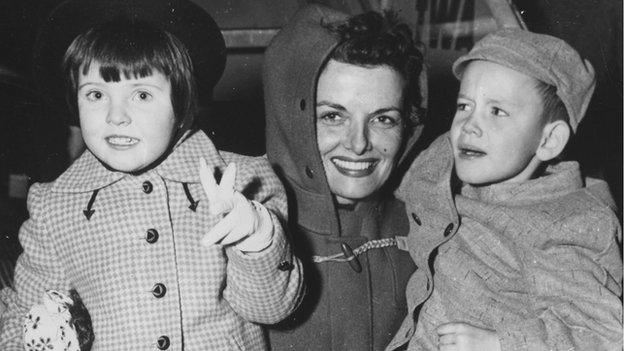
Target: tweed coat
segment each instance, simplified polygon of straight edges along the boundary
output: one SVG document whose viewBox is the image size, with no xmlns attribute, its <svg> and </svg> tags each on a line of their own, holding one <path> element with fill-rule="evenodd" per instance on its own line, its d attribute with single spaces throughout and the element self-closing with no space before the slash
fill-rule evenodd
<svg viewBox="0 0 624 351">
<path fill-rule="evenodd" d="M 433 143 L 416 161 L 406 177 L 400 191 L 407 198 L 406 205 L 419 219 L 419 224 L 414 223 L 410 231 L 409 248 L 413 257 L 422 261 L 423 250 L 418 250 L 419 240 L 428 232 L 441 232 L 445 222 L 456 223 L 457 216 L 461 222 L 456 234 L 451 230 L 447 236 L 454 236 L 438 248 L 435 258 L 431 295 L 420 309 L 415 326 L 413 319 L 408 318 L 388 349 L 392 349 L 410 340 L 408 350 L 437 350 L 437 335 L 435 330 L 440 324 L 458 321 L 497 331 L 503 350 L 622 350 L 622 264 L 617 241 L 621 239 L 621 227 L 610 206 L 612 202 L 605 182 L 594 180 L 582 181 L 577 162 L 563 162 L 547 168 L 545 175 L 523 183 L 497 184 L 478 188 L 465 185 L 454 192 L 452 176 L 453 156 L 447 133 Z M 422 290 L 411 281 L 409 286 L 417 293 L 406 292 L 411 311 L 423 302 Z"/>
<path fill-rule="evenodd" d="M 259 323 L 274 323 L 284 318 L 295 308 L 302 283 L 301 264 L 292 255 L 280 223 L 286 220 L 286 198 L 281 184 L 264 158 L 254 158 L 218 151 L 203 132 L 198 132 L 185 140 L 158 166 L 137 176 L 108 170 L 88 150 L 53 183 L 32 185 L 29 193 L 28 205 L 31 217 L 22 226 L 19 236 L 25 252 L 18 259 L 15 275 L 17 301 L 9 306 L 7 319 L 1 334 L 0 349 L 8 351 L 22 349 L 22 317 L 29 307 L 38 303 L 44 289 L 77 290 L 91 316 L 95 335 L 94 350 L 264 350 L 266 346 Z M 208 214 L 209 204 L 199 181 L 198 158 L 203 156 L 209 165 L 222 171 L 229 161 L 238 164 L 236 188 L 248 197 L 263 203 L 269 211 L 274 225 L 273 243 L 266 249 L 257 253 L 244 254 L 233 247 L 201 247 L 200 239 L 219 219 Z"/>
<path fill-rule="evenodd" d="M 395 246 L 374 247 L 348 262 L 327 261 L 315 263 L 314 256 L 325 257 L 335 255 L 341 258 L 349 257 L 349 251 L 373 242 L 392 242 L 404 238 L 408 228 L 408 221 L 403 203 L 393 198 L 390 190 L 383 191 L 379 198 L 359 202 L 353 209 L 336 206 L 328 185 L 317 144 L 315 102 L 317 80 L 324 63 L 338 42 L 321 24 L 345 19 L 346 15 L 321 6 L 309 6 L 297 13 L 275 38 L 265 53 L 264 77 L 263 81 L 267 114 L 267 156 L 284 183 L 289 195 L 290 227 L 296 253 L 304 261 L 307 292 L 299 309 L 282 323 L 269 329 L 269 337 L 272 350 L 382 350 L 399 326 L 406 312 L 404 293 L 406 283 L 414 268 L 408 253 Z M 415 130 L 406 141 L 405 154 L 419 137 L 419 130 Z"/>
</svg>

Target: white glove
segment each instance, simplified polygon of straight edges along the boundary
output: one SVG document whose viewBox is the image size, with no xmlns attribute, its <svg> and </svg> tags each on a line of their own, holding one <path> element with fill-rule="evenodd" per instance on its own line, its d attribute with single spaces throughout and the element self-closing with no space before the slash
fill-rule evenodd
<svg viewBox="0 0 624 351">
<path fill-rule="evenodd" d="M 69 323 L 71 319 L 69 308 L 74 302 L 71 298 L 64 294 L 54 290 L 49 290 L 44 293 L 42 303 L 32 307 L 26 316 L 23 323 L 24 329 L 24 349 L 28 351 L 33 350 L 57 350 L 80 351 L 80 347 L 75 328 Z"/>
<path fill-rule="evenodd" d="M 239 250 L 245 252 L 258 252 L 266 248 L 272 243 L 273 229 L 272 221 L 267 209 L 261 204 L 255 201 L 250 201 L 234 188 L 236 176 L 236 163 L 229 163 L 218 186 L 213 174 L 209 169 L 204 159 L 200 157 L 199 164 L 199 170 L 200 180 L 208 199 L 209 205 L 209 214 L 218 216 L 225 215 L 209 232 L 204 235 L 201 242 L 203 246 L 207 246 L 216 244 L 227 245 L 233 244 Z"/>
</svg>

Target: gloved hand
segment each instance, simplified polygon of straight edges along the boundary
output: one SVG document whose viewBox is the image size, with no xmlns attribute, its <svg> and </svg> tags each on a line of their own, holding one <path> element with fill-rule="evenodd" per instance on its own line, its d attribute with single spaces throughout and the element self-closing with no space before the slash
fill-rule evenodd
<svg viewBox="0 0 624 351">
<path fill-rule="evenodd" d="M 70 297 L 60 292 L 53 290 L 49 290 L 44 293 L 41 304 L 33 306 L 25 317 L 23 322 L 24 340 L 24 350 L 28 351 L 41 350 L 57 350 L 80 351 L 80 347 L 76 330 L 71 323 L 72 318 L 69 308 L 75 303 Z"/>
<path fill-rule="evenodd" d="M 230 163 L 223 174 L 220 184 L 217 184 L 212 171 L 208 167 L 204 159 L 200 157 L 199 167 L 200 180 L 208 199 L 209 213 L 218 216 L 225 215 L 209 232 L 204 235 L 201 242 L 203 246 L 218 244 L 225 245 L 233 245 L 242 252 L 258 252 L 266 248 L 272 243 L 273 231 L 272 220 L 266 208 L 257 201 L 250 201 L 234 188 L 236 176 L 236 163 Z"/>
</svg>

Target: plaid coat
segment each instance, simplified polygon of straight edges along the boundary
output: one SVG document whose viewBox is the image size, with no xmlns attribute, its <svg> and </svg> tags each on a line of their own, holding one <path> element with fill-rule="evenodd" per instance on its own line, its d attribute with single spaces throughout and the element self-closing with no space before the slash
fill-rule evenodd
<svg viewBox="0 0 624 351">
<path fill-rule="evenodd" d="M 295 308 L 302 283 L 301 264 L 292 255 L 281 225 L 286 219 L 286 198 L 281 184 L 264 158 L 254 158 L 218 151 L 203 132 L 197 132 L 179 145 L 160 165 L 137 176 L 108 170 L 88 151 L 53 183 L 32 185 L 27 203 L 31 217 L 23 225 L 19 234 L 24 250 L 18 261 L 15 273 L 16 302 L 9 305 L 0 340 L 0 350 L 22 350 L 22 317 L 29 307 L 39 302 L 45 289 L 67 290 L 74 286 L 82 298 L 92 318 L 95 336 L 94 350 L 151 350 L 160 349 L 183 350 L 264 350 L 266 346 L 259 323 L 274 323 L 284 318 Z M 208 214 L 208 202 L 198 178 L 198 160 L 202 155 L 210 166 L 223 170 L 229 161 L 238 163 L 236 186 L 243 194 L 264 204 L 270 212 L 274 225 L 274 235 L 272 245 L 260 253 L 244 254 L 232 247 L 225 249 L 221 246 L 203 247 L 199 244 L 203 234 L 219 220 Z"/>
<path fill-rule="evenodd" d="M 464 322 L 497 332 L 503 350 L 622 350 L 622 263 L 617 241 L 621 239 L 621 229 L 616 216 L 608 205 L 612 202 L 605 182 L 594 180 L 582 181 L 577 162 L 563 162 L 548 168 L 544 176 L 523 183 L 497 184 L 479 188 L 464 186 L 459 194 L 452 192 L 453 157 L 448 135 L 443 135 L 419 156 L 405 178 L 399 192 L 413 218 L 409 236 L 410 251 L 419 269 L 408 285 L 407 300 L 411 312 L 426 299 L 415 322 L 411 317 L 405 320 L 389 349 L 393 349 L 409 340 L 408 350 L 438 350 L 436 329 L 441 323 Z M 440 243 L 435 260 L 432 278 L 426 261 L 430 256 L 431 248 Z"/>
</svg>

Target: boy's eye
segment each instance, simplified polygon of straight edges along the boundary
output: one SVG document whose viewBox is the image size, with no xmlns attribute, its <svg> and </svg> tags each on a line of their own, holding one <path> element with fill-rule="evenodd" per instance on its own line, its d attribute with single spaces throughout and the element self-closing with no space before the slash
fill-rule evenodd
<svg viewBox="0 0 624 351">
<path fill-rule="evenodd" d="M 99 91 L 89 91 L 86 95 L 87 100 L 92 101 L 97 101 L 102 99 L 103 97 L 103 93 Z"/>
<path fill-rule="evenodd" d="M 503 110 L 499 108 L 495 107 L 493 107 L 492 110 L 492 114 L 496 116 L 502 117 L 509 116 L 509 114 Z"/>
</svg>

